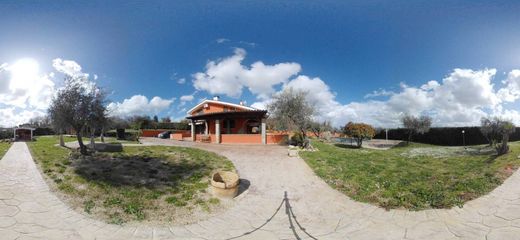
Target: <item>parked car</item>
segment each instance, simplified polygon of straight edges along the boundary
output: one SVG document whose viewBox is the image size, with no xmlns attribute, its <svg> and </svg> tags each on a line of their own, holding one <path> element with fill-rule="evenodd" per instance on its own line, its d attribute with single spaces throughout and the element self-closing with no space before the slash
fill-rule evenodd
<svg viewBox="0 0 520 240">
<path fill-rule="evenodd" d="M 170 138 L 170 134 L 173 132 L 169 131 L 164 131 L 166 132 L 159 133 L 157 137 L 159 138 L 166 139 Z"/>
</svg>

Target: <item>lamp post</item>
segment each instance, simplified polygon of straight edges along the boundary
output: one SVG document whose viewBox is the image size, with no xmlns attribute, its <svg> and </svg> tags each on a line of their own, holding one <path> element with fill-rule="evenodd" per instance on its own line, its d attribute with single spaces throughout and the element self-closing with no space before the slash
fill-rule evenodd
<svg viewBox="0 0 520 240">
<path fill-rule="evenodd" d="M 465 144 L 465 130 L 462 130 L 463 144 L 464 149 L 466 149 Z"/>
<path fill-rule="evenodd" d="M 385 129 L 386 137 L 386 142 L 388 142 L 388 129 Z"/>
</svg>

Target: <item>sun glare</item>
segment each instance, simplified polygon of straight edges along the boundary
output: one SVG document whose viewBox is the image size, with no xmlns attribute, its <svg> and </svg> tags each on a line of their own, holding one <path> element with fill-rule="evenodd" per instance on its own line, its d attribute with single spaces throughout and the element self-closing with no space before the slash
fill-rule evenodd
<svg viewBox="0 0 520 240">
<path fill-rule="evenodd" d="M 29 58 L 25 58 L 19 60 L 9 67 L 9 71 L 11 72 L 11 76 L 10 89 L 24 89 L 29 87 L 38 79 L 39 69 L 39 65 L 37 61 L 33 59 Z"/>
</svg>

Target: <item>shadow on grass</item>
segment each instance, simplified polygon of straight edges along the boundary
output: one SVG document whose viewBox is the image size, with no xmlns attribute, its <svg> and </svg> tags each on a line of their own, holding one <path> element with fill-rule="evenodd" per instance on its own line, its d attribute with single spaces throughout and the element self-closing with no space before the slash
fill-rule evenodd
<svg viewBox="0 0 520 240">
<path fill-rule="evenodd" d="M 152 188 L 165 187 L 177 187 L 181 182 L 185 182 L 188 178 L 196 182 L 209 173 L 208 167 L 204 164 L 191 163 L 187 161 L 174 162 L 163 159 L 137 155 L 112 157 L 108 155 L 98 154 L 97 155 L 80 157 L 72 163 L 76 173 L 89 181 L 98 182 L 114 186 L 128 186 Z"/>
<path fill-rule="evenodd" d="M 351 149 L 361 149 L 361 148 L 356 146 L 356 145 L 345 144 L 341 143 L 337 143 L 333 145 L 340 148 Z"/>
</svg>

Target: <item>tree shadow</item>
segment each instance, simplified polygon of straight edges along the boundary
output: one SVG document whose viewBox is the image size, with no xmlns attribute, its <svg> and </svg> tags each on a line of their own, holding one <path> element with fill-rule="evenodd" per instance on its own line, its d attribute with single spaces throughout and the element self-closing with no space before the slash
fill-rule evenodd
<svg viewBox="0 0 520 240">
<path fill-rule="evenodd" d="M 358 147 L 355 145 L 344 144 L 340 143 L 337 143 L 333 145 L 340 148 L 351 149 L 360 149 L 360 147 Z"/>
<path fill-rule="evenodd" d="M 82 156 L 77 159 L 72 161 L 72 166 L 77 174 L 90 181 L 98 182 L 114 186 L 128 186 L 152 188 L 165 187 L 176 187 L 183 181 L 188 178 L 200 178 L 210 174 L 206 164 L 187 162 L 189 161 L 181 161 L 175 162 L 162 159 L 139 155 L 110 157 L 110 155 L 100 154 L 96 154 L 91 156 Z"/>
</svg>

